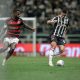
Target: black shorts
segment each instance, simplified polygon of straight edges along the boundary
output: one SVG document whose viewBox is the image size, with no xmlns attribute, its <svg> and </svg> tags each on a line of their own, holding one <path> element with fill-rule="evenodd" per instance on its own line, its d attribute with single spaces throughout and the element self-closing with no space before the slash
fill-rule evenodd
<svg viewBox="0 0 80 80">
<path fill-rule="evenodd" d="M 50 35 L 49 40 L 49 42 L 55 41 L 57 44 L 58 45 L 64 45 L 66 42 L 64 38 L 62 37 L 55 36 L 51 37 Z"/>
</svg>

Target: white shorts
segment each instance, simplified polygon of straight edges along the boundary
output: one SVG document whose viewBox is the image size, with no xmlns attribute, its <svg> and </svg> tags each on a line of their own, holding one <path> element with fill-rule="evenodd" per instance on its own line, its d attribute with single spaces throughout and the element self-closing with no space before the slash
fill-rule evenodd
<svg viewBox="0 0 80 80">
<path fill-rule="evenodd" d="M 17 44 L 19 41 L 19 39 L 15 37 L 8 37 L 4 38 L 4 43 L 7 42 L 10 44 L 15 43 Z"/>
</svg>

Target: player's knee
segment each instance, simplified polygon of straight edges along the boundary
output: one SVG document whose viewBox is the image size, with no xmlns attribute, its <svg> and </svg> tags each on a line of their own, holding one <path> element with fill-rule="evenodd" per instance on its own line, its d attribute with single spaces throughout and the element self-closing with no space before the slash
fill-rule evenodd
<svg viewBox="0 0 80 80">
<path fill-rule="evenodd" d="M 60 53 L 63 53 L 65 50 L 64 46 L 59 46 Z"/>
</svg>

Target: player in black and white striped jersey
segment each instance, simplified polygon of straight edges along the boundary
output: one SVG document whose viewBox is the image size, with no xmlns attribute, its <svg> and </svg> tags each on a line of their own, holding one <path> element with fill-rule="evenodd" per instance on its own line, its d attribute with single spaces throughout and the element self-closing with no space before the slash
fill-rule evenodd
<svg viewBox="0 0 80 80">
<path fill-rule="evenodd" d="M 62 10 L 59 15 L 55 17 L 50 20 L 47 21 L 47 25 L 48 24 L 54 23 L 53 30 L 49 37 L 50 45 L 51 43 L 51 48 L 49 52 L 49 66 L 53 66 L 52 60 L 54 55 L 56 55 L 54 51 L 57 45 L 59 46 L 60 51 L 60 55 L 64 55 L 64 48 L 65 40 L 64 35 L 67 29 L 69 22 L 67 15 L 67 11 L 66 10 Z"/>
</svg>

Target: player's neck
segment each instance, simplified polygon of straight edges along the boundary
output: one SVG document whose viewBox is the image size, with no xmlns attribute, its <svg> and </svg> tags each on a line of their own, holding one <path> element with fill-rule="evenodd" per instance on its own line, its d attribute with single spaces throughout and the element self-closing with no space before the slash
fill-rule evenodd
<svg viewBox="0 0 80 80">
<path fill-rule="evenodd" d="M 61 14 L 58 16 L 63 17 L 66 15 L 61 15 Z"/>
</svg>

